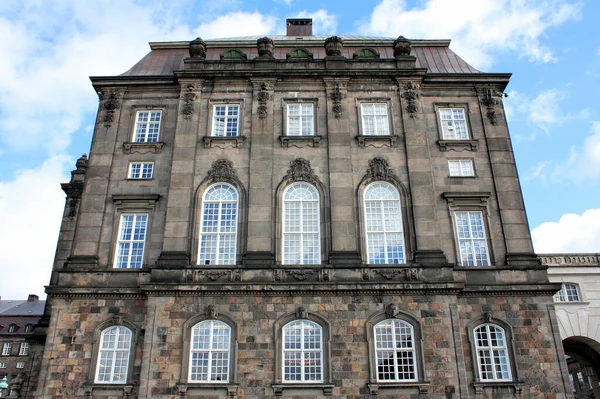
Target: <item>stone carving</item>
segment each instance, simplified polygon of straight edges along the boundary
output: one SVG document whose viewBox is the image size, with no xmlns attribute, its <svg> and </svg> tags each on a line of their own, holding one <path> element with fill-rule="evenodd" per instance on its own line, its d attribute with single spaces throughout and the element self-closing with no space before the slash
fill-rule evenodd
<svg viewBox="0 0 600 399">
<path fill-rule="evenodd" d="M 278 281 L 276 282 L 282 281 L 282 271 L 279 269 L 275 269 L 273 273 L 273 277 L 274 281 Z"/>
<path fill-rule="evenodd" d="M 394 42 L 393 44 L 394 52 L 394 56 L 396 57 L 409 56 L 411 51 L 411 42 L 403 36 L 399 36 Z"/>
<path fill-rule="evenodd" d="M 86 174 L 88 163 L 88 159 L 86 154 L 84 154 L 76 161 L 76 170 L 72 171 L 72 177 L 70 182 L 61 184 L 61 187 L 67 196 L 67 205 L 69 209 L 67 216 L 71 219 L 76 216 L 79 203 L 84 186 L 83 177 L 79 178 L 82 180 L 76 180 L 78 176 L 82 176 Z"/>
<path fill-rule="evenodd" d="M 322 280 L 325 281 L 330 281 L 330 271 L 328 270 L 323 270 L 322 273 Z"/>
<path fill-rule="evenodd" d="M 110 90 L 108 97 L 105 101 L 103 107 L 105 111 L 104 116 L 104 126 L 109 129 L 114 121 L 115 110 L 120 107 L 120 103 L 118 100 L 118 93 L 114 90 Z M 103 93 L 100 97 L 101 101 L 104 97 Z"/>
<path fill-rule="evenodd" d="M 334 56 L 341 57 L 342 55 L 343 43 L 343 39 L 337 36 L 331 36 L 326 39 L 324 44 L 326 51 L 326 56 Z"/>
<path fill-rule="evenodd" d="M 21 372 L 14 378 L 9 382 L 9 397 L 13 397 L 17 398 L 19 397 L 22 386 L 25 380 L 25 374 Z"/>
<path fill-rule="evenodd" d="M 239 269 L 235 269 L 237 270 L 232 271 L 232 280 L 238 282 L 240 282 L 242 279 L 242 271 Z"/>
<path fill-rule="evenodd" d="M 369 269 L 363 269 L 362 272 L 362 277 L 363 281 L 369 281 L 370 279 L 371 278 Z"/>
<path fill-rule="evenodd" d="M 228 272 L 220 270 L 222 271 L 204 271 L 203 273 L 206 277 L 212 281 L 215 281 L 219 279 L 223 276 L 227 274 L 227 273 Z"/>
<path fill-rule="evenodd" d="M 208 305 L 206 309 L 206 316 L 211 319 L 217 319 L 218 315 L 218 313 L 216 309 L 216 306 L 211 304 L 212 305 Z"/>
<path fill-rule="evenodd" d="M 401 271 L 396 269 L 380 269 L 376 271 L 376 272 L 388 280 L 394 279 L 397 275 L 401 273 Z"/>
<path fill-rule="evenodd" d="M 395 304 L 389 304 L 386 308 L 385 312 L 387 317 L 390 318 L 395 318 L 400 314 L 400 310 L 398 306 Z"/>
<path fill-rule="evenodd" d="M 189 270 L 186 273 L 186 281 L 191 282 L 195 281 L 194 280 L 194 275 L 193 271 Z"/>
<path fill-rule="evenodd" d="M 112 323 L 115 325 L 122 325 L 124 321 L 124 320 L 123 316 L 119 315 L 113 315 L 111 318 Z"/>
<path fill-rule="evenodd" d="M 189 53 L 191 58 L 198 59 L 205 59 L 206 57 L 206 47 L 207 49 L 205 42 L 199 37 L 197 37 L 197 38 L 190 42 L 189 45 Z"/>
<path fill-rule="evenodd" d="M 343 108 L 341 102 L 342 100 L 345 96 L 345 94 L 341 91 L 339 82 L 335 82 L 333 90 L 330 95 L 330 97 L 333 103 L 333 107 L 332 108 L 334 115 L 336 118 L 340 118 L 342 114 L 343 110 Z"/>
<path fill-rule="evenodd" d="M 300 281 L 304 281 L 314 274 L 315 273 L 311 270 L 288 270 L 288 273 L 295 278 Z"/>
<path fill-rule="evenodd" d="M 404 87 L 404 91 L 401 96 L 407 101 L 406 106 L 406 110 L 412 118 L 416 117 L 416 113 L 418 112 L 418 107 L 417 100 L 419 96 L 418 89 L 418 85 L 414 84 L 415 83 L 408 81 Z"/>
<path fill-rule="evenodd" d="M 287 172 L 287 178 L 293 181 L 309 181 L 314 180 L 319 181 L 313 170 L 310 165 L 309 161 L 303 158 L 298 158 L 290 162 L 290 167 Z"/>
<path fill-rule="evenodd" d="M 298 319 L 307 319 L 308 317 L 308 312 L 306 308 L 304 307 L 298 307 L 296 311 L 296 315 Z"/>
<path fill-rule="evenodd" d="M 493 313 L 491 312 L 485 312 L 483 315 L 483 320 L 487 323 L 489 323 L 493 321 Z"/>
<path fill-rule="evenodd" d="M 193 84 L 188 84 L 183 95 L 184 104 L 182 108 L 182 113 L 186 120 L 190 120 L 194 112 L 194 101 L 197 97 L 194 92 L 195 88 Z"/>
<path fill-rule="evenodd" d="M 262 37 L 264 38 L 259 38 L 257 41 L 257 45 L 258 53 L 260 58 L 273 58 L 273 54 L 274 44 L 273 40 L 267 37 Z"/>
<path fill-rule="evenodd" d="M 406 280 L 411 281 L 417 281 L 418 279 L 418 269 L 414 268 L 408 268 L 410 269 L 405 269 L 405 274 Z"/>
<path fill-rule="evenodd" d="M 214 181 L 235 182 L 237 180 L 237 176 L 236 172 L 233 168 L 233 163 L 226 159 L 219 159 L 213 163 L 211 170 L 208 171 L 208 175 L 211 180 Z"/>
<path fill-rule="evenodd" d="M 480 89 L 481 97 L 481 103 L 485 106 L 487 111 L 486 114 L 489 120 L 493 125 L 497 124 L 497 117 L 495 107 L 499 102 L 498 98 L 507 97 L 508 95 L 489 87 L 485 87 L 487 88 Z"/>
<path fill-rule="evenodd" d="M 263 120 L 267 118 L 268 114 L 267 102 L 272 98 L 269 92 L 268 87 L 266 83 L 262 83 L 260 86 L 260 90 L 257 94 L 257 100 L 259 104 L 257 108 L 257 112 L 259 116 L 259 119 Z"/>
<path fill-rule="evenodd" d="M 392 180 L 396 179 L 395 173 L 393 171 L 389 166 L 388 162 L 384 158 L 378 157 L 374 157 L 369 163 L 369 168 L 367 172 L 367 177 L 374 180 Z"/>
</svg>

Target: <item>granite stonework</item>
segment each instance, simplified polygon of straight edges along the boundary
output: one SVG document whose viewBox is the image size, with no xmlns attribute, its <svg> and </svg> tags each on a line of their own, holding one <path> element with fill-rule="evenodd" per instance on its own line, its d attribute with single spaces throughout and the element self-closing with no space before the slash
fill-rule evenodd
<svg viewBox="0 0 600 399">
<path fill-rule="evenodd" d="M 90 154 L 67 185 L 67 200 L 51 282 L 47 288 L 49 308 L 48 332 L 37 397 L 93 398 L 296 398 L 572 398 L 551 304 L 556 290 L 533 251 L 501 99 L 491 103 L 485 88 L 502 94 L 511 75 L 482 73 L 472 68 L 448 48 L 449 41 L 332 38 L 309 36 L 303 39 L 271 37 L 209 41 L 151 43 L 152 52 L 122 76 L 91 78 L 101 98 Z M 375 181 L 389 181 L 400 192 L 406 263 L 393 265 L 368 264 L 362 198 L 367 185 Z M 283 265 L 281 200 L 286 187 L 297 180 L 311 183 L 320 194 L 320 265 Z M 221 181 L 233 185 L 239 194 L 236 258 L 234 265 L 205 264 L 199 257 L 202 198 L 208 187 Z M 374 320 L 386 319 L 390 305 L 415 325 L 418 343 L 417 381 L 398 383 L 377 382 L 371 336 Z M 324 382 L 291 384 L 281 381 L 281 323 L 303 316 L 325 325 Z M 189 330 L 194 323 L 216 317 L 232 326 L 235 342 L 231 362 L 233 369 L 228 383 L 189 383 Z M 474 358 L 472 327 L 491 320 L 504 327 L 510 339 L 511 381 L 480 382 Z M 132 355 L 126 383 L 95 384 L 100 331 L 112 325 L 126 325 L 133 333 Z M 483 212 L 491 266 L 462 267 L 452 213 L 463 210 Z M 149 215 L 142 269 L 114 268 L 120 214 L 139 211 Z M 466 109 L 469 140 L 442 140 L 438 108 L 457 107 Z M 314 104 L 314 137 L 287 136 L 287 104 Z M 215 104 L 239 105 L 239 135 L 219 138 L 211 134 Z M 387 105 L 389 136 L 365 136 L 361 112 L 362 103 L 381 103 Z M 133 134 L 138 110 L 162 111 L 158 142 L 135 143 Z M 449 177 L 448 160 L 471 159 L 476 169 L 473 177 Z M 155 162 L 153 179 L 128 179 L 129 162 Z"/>
</svg>

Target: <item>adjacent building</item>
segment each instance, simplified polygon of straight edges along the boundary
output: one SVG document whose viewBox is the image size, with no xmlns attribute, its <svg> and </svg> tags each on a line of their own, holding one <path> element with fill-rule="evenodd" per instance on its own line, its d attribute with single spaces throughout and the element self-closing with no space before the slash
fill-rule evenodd
<svg viewBox="0 0 600 399">
<path fill-rule="evenodd" d="M 151 52 L 123 75 L 90 78 L 101 99 L 90 154 L 78 160 L 70 182 L 63 184 L 67 199 L 48 295 L 47 337 L 37 397 L 236 398 L 306 397 L 367 398 L 570 398 L 572 392 L 552 300 L 560 285 L 551 281 L 533 250 L 502 101 L 511 74 L 478 72 L 450 49 L 448 40 L 312 35 L 312 20 L 292 19 L 284 36 L 150 43 Z"/>
</svg>

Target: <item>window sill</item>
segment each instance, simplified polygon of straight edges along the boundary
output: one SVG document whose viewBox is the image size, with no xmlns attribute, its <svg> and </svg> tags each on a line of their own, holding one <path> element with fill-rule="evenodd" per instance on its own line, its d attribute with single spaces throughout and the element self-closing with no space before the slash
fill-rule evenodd
<svg viewBox="0 0 600 399">
<path fill-rule="evenodd" d="M 319 383 L 282 383 L 280 384 L 272 384 L 272 388 L 276 396 L 282 396 L 284 390 L 321 390 L 324 396 L 332 396 L 332 392 L 335 384 Z"/>
<path fill-rule="evenodd" d="M 387 146 L 388 147 L 396 147 L 399 137 L 398 135 L 359 135 L 355 137 L 358 142 L 359 146 L 364 148 L 368 146 L 374 147 L 378 148 Z"/>
<path fill-rule="evenodd" d="M 123 147 L 124 153 L 128 154 L 137 153 L 142 154 L 151 153 L 156 154 L 160 153 L 165 143 L 163 142 L 124 142 Z"/>
<path fill-rule="evenodd" d="M 194 396 L 213 394 L 215 390 L 220 390 L 227 391 L 227 397 L 235 397 L 237 394 L 239 384 L 232 383 L 225 383 L 205 382 L 207 383 L 199 382 L 189 382 L 187 383 L 182 383 L 177 385 L 180 397 L 186 397 L 187 395 Z"/>
<path fill-rule="evenodd" d="M 439 146 L 441 151 L 450 151 L 448 150 L 461 151 L 468 150 L 473 151 L 477 151 L 478 147 L 478 140 L 438 140 L 437 142 Z"/>
<path fill-rule="evenodd" d="M 124 180 L 129 181 L 150 181 L 154 179 L 152 178 L 127 178 Z"/>
<path fill-rule="evenodd" d="M 210 148 L 214 147 L 219 148 L 237 148 L 241 147 L 242 143 L 247 138 L 244 136 L 203 136 L 202 139 L 204 143 L 204 148 Z"/>
<path fill-rule="evenodd" d="M 482 381 L 478 382 L 472 382 L 475 389 L 476 394 L 484 394 L 484 388 L 509 387 L 514 388 L 515 393 L 518 394 L 522 393 L 524 382 L 520 381 L 491 381 L 487 382 Z"/>
<path fill-rule="evenodd" d="M 466 175 L 462 176 L 456 175 L 448 175 L 448 178 L 454 179 L 458 179 L 462 178 L 467 179 L 473 179 L 477 177 L 476 175 Z"/>
<path fill-rule="evenodd" d="M 554 301 L 554 304 L 557 305 L 588 305 L 591 303 L 588 301 Z"/>
<path fill-rule="evenodd" d="M 321 140 L 322 136 L 319 135 L 315 136 L 278 136 L 282 147 L 295 147 L 299 148 L 304 147 L 318 147 Z"/>
<path fill-rule="evenodd" d="M 131 383 L 89 383 L 84 385 L 86 396 L 92 397 L 93 396 L 103 396 L 122 395 L 125 397 L 132 397 L 135 386 L 135 384 Z"/>
<path fill-rule="evenodd" d="M 380 389 L 418 389 L 418 394 L 427 394 L 429 390 L 429 382 L 379 382 L 377 383 L 369 383 L 368 385 L 371 395 L 377 395 Z"/>
</svg>

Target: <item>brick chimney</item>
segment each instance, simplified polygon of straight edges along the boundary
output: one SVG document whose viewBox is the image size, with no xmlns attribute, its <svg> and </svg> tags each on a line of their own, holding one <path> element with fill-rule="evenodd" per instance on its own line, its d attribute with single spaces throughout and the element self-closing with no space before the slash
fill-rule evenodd
<svg viewBox="0 0 600 399">
<path fill-rule="evenodd" d="M 287 19 L 286 22 L 287 28 L 287 32 L 286 36 L 292 36 L 296 37 L 305 36 L 312 36 L 312 19 L 308 18 L 309 19 L 303 18 L 296 18 L 292 19 Z"/>
<path fill-rule="evenodd" d="M 27 301 L 28 302 L 34 302 L 39 300 L 39 296 L 34 294 L 29 294 Z"/>
</svg>

